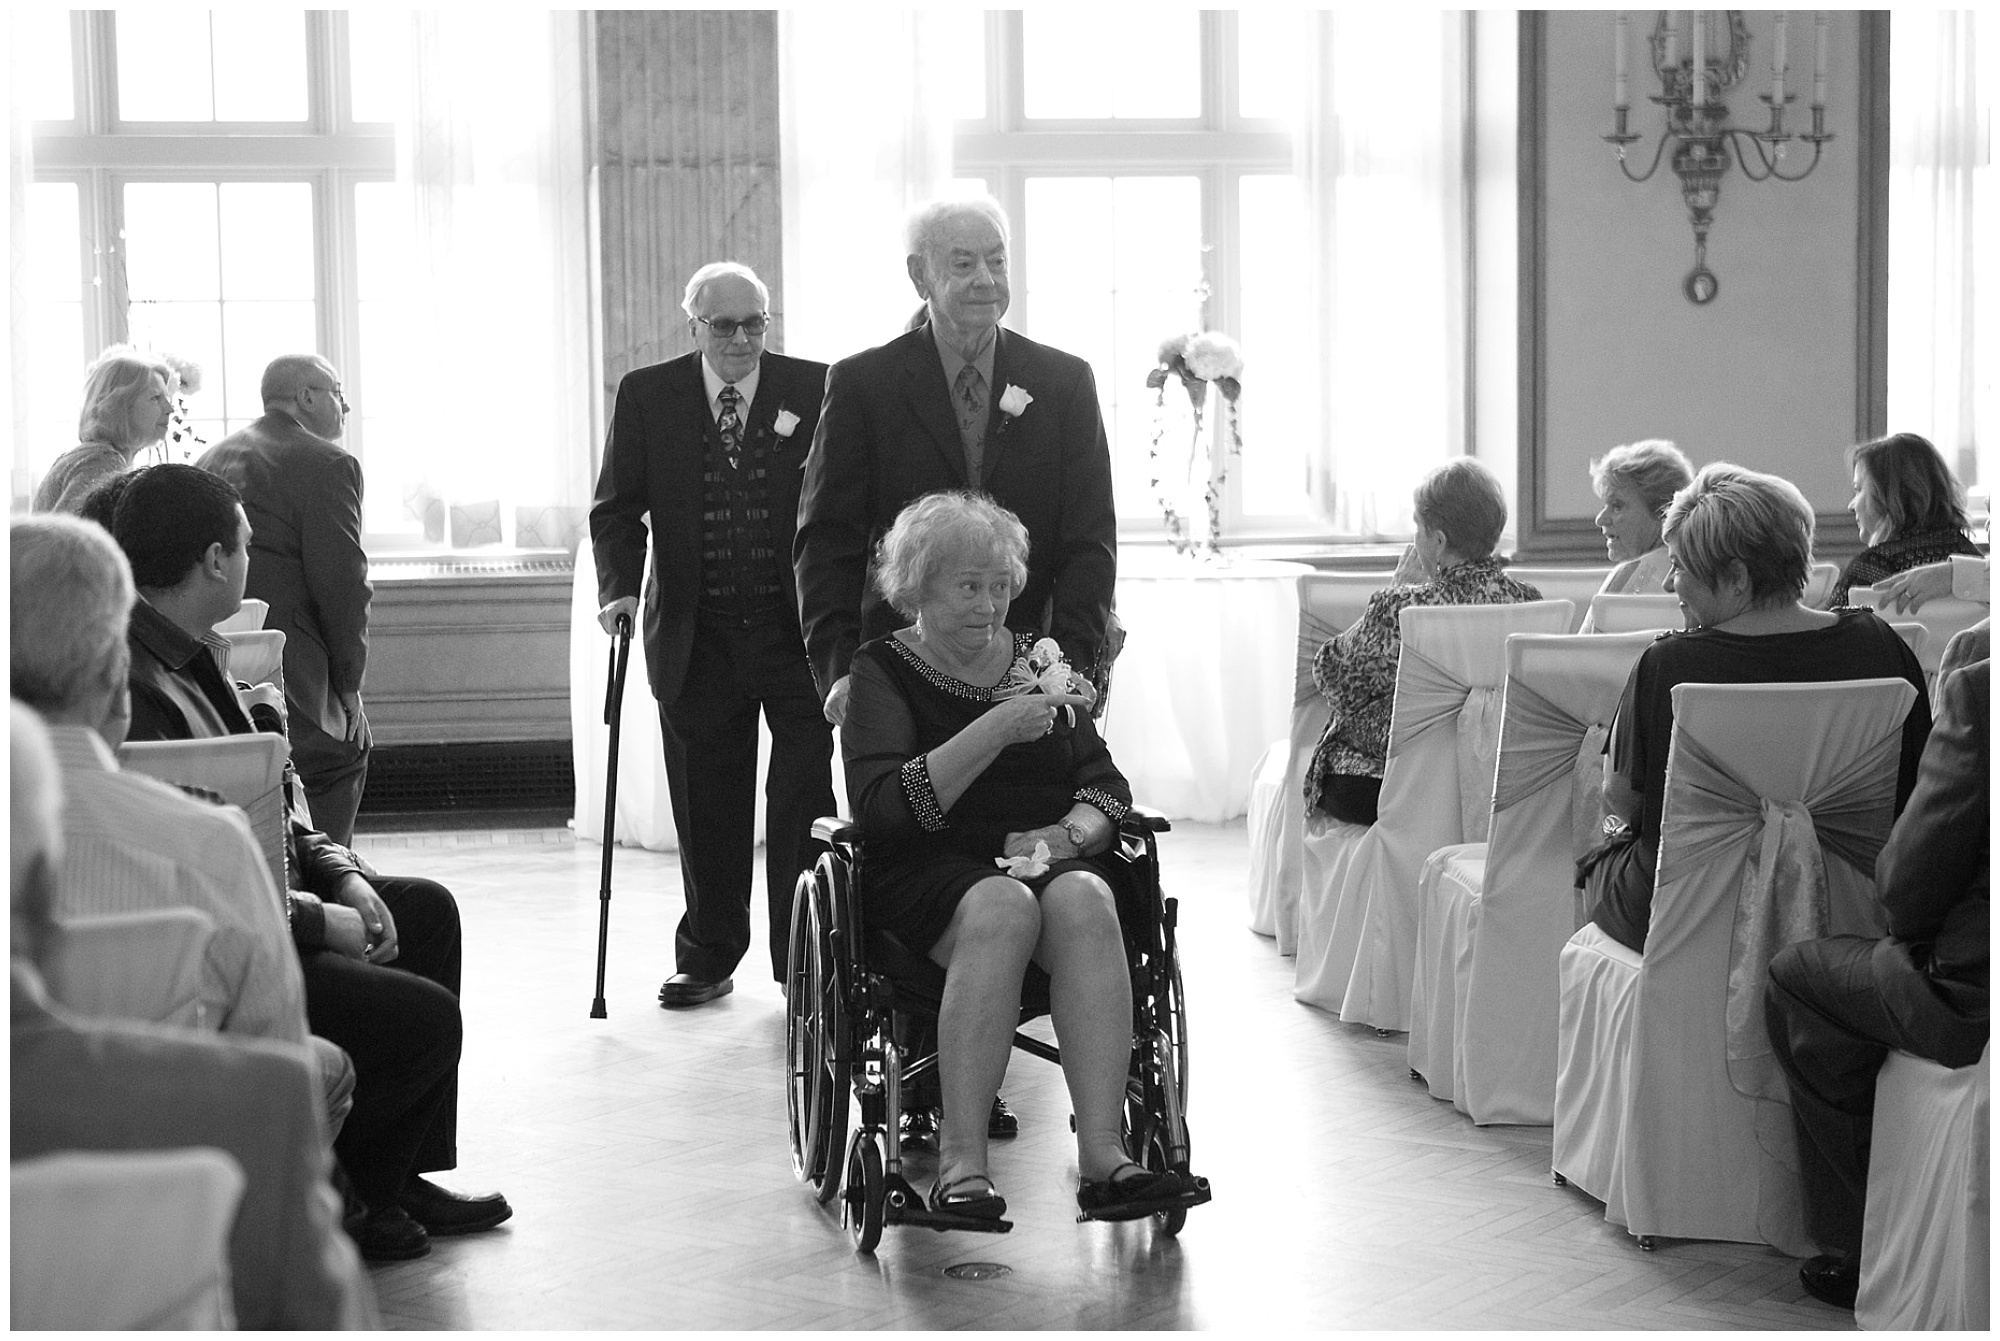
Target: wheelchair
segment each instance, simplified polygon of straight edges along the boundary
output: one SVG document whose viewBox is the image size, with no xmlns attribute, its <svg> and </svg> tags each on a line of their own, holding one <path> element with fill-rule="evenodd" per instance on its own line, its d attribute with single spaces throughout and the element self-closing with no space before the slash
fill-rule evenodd
<svg viewBox="0 0 2000 1341">
<path fill-rule="evenodd" d="M 944 984 L 944 970 L 885 931 L 867 931 L 861 914 L 865 845 L 860 828 L 841 818 L 821 818 L 812 834 L 830 848 L 796 883 L 790 937 L 787 994 L 788 1114 L 793 1167 L 823 1205 L 840 1198 L 843 1220 L 860 1252 L 873 1252 L 886 1225 L 907 1223 L 937 1230 L 1010 1231 L 1012 1222 L 933 1211 L 902 1173 L 900 1130 L 904 1085 L 936 1070 L 936 1053 L 917 1056 L 901 1044 L 913 1020 L 936 1020 Z M 1163 1233 L 1179 1234 L 1189 1208 L 1210 1201 L 1209 1182 L 1189 1171 L 1190 1143 L 1185 1117 L 1188 1084 L 1188 1050 L 1181 978 L 1175 940 L 1177 901 L 1163 896 L 1158 879 L 1156 835 L 1171 827 L 1164 817 L 1135 807 L 1120 826 L 1115 862 L 1125 878 L 1112 880 L 1133 984 L 1133 1047 L 1122 1119 L 1127 1152 L 1146 1169 L 1176 1173 L 1184 1189 L 1177 1204 L 1150 1217 Z M 1047 977 L 1032 964 L 1023 990 L 1021 1024 L 1047 1012 Z M 1016 1030 L 1014 1048 L 1059 1063 L 1060 1048 Z"/>
</svg>

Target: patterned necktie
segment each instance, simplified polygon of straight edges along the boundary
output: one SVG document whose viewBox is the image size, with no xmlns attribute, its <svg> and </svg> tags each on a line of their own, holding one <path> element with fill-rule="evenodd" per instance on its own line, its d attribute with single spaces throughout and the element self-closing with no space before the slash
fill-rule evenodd
<svg viewBox="0 0 2000 1341">
<path fill-rule="evenodd" d="M 955 405 L 967 469 L 968 482 L 975 487 L 979 485 L 986 409 L 984 380 L 977 367 L 968 363 L 958 373 L 954 388 Z"/>
<path fill-rule="evenodd" d="M 721 411 L 717 424 L 727 459 L 732 470 L 741 469 L 741 422 L 737 408 L 741 400 L 741 395 L 733 385 L 725 385 L 719 396 Z"/>
</svg>

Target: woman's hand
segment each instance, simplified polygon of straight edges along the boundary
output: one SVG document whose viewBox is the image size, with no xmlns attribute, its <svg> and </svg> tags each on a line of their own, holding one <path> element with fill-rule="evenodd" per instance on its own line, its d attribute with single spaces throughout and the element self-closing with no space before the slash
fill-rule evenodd
<svg viewBox="0 0 2000 1341">
<path fill-rule="evenodd" d="M 365 956 L 369 963 L 382 964 L 393 961 L 399 952 L 397 932 L 393 916 L 385 903 L 369 883 L 360 876 L 351 874 L 343 878 L 335 896 L 340 904 L 352 909 L 359 915 L 366 933 Z"/>
<path fill-rule="evenodd" d="M 1049 733 L 1057 712 L 1066 706 L 1088 708 L 1089 700 L 1078 694 L 1068 693 L 1054 694 L 1032 693 L 1001 700 L 981 718 L 997 734 L 1003 745 L 1030 743 Z"/>
<path fill-rule="evenodd" d="M 1007 857 L 1028 856 L 1033 854 L 1037 842 L 1046 843 L 1052 859 L 1072 858 L 1082 855 L 1065 829 L 1060 823 L 1028 831 L 1007 834 L 1002 855 Z"/>
<path fill-rule="evenodd" d="M 1422 583 L 1430 580 L 1430 573 L 1415 544 L 1407 544 L 1390 579 L 1391 588 Z"/>
</svg>

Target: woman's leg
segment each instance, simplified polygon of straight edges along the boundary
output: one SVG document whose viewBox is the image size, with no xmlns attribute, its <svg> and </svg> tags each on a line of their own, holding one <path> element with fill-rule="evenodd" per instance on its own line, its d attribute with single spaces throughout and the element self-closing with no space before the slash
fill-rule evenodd
<svg viewBox="0 0 2000 1341">
<path fill-rule="evenodd" d="M 1105 880 L 1092 872 L 1071 870 L 1054 878 L 1042 893 L 1042 931 L 1034 956 L 1051 978 L 1051 1016 L 1061 1049 L 1063 1068 L 1077 1122 L 1079 1174 L 1084 1180 L 1103 1180 L 1129 1158 L 1120 1135 L 1120 1111 L 1125 1093 L 1132 1045 L 1132 987 L 1113 894 Z"/>
<path fill-rule="evenodd" d="M 966 894 L 930 956 L 948 973 L 938 1020 L 940 1082 L 943 1100 L 938 1183 L 946 1186 L 963 1177 L 986 1174 L 988 1115 L 1006 1070 L 1014 1031 L 1018 1023 L 1022 980 L 1040 932 L 1042 915 L 1034 894 L 1018 880 L 999 875 L 979 881 Z"/>
</svg>

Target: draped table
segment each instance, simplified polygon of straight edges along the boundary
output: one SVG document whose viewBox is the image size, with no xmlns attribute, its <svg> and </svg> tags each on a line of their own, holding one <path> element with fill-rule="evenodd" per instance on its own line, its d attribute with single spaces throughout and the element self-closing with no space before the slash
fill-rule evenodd
<svg viewBox="0 0 2000 1341">
<path fill-rule="evenodd" d="M 1217 823 L 1246 814 L 1251 773 L 1267 747 L 1288 736 L 1293 703 L 1298 613 L 1297 577 L 1313 570 L 1302 563 L 1248 560 L 1206 561 L 1161 550 L 1121 550 L 1116 596 L 1118 616 L 1127 629 L 1127 643 L 1115 666 L 1104 728 L 1107 741 L 1138 802 L 1174 818 Z"/>
</svg>

